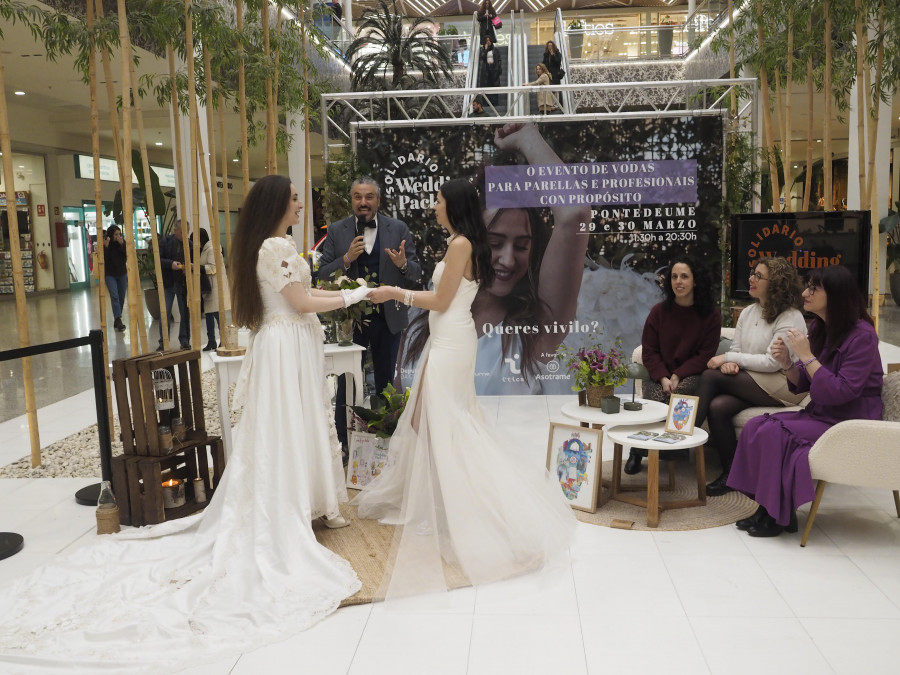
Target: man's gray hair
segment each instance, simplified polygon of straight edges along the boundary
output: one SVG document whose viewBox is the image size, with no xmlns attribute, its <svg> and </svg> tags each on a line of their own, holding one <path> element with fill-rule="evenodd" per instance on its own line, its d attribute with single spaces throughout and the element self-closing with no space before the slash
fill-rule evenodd
<svg viewBox="0 0 900 675">
<path fill-rule="evenodd" d="M 356 186 L 361 185 L 370 185 L 374 187 L 376 195 L 380 200 L 381 196 L 381 190 L 380 186 L 374 179 L 369 176 L 361 176 L 354 181 L 351 186 L 351 195 Z"/>
</svg>

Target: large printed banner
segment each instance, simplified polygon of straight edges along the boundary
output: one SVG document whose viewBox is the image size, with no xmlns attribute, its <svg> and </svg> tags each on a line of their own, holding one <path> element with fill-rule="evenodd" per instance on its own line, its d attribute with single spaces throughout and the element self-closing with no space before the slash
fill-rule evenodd
<svg viewBox="0 0 900 675">
<path fill-rule="evenodd" d="M 672 256 L 688 251 L 710 265 L 717 288 L 720 282 L 719 226 L 722 197 L 722 120 L 718 117 L 576 121 L 558 120 L 543 123 L 359 130 L 357 147 L 360 163 L 383 186 L 382 211 L 406 222 L 413 233 L 427 281 L 444 252 L 447 237 L 430 212 L 438 189 L 445 180 L 463 177 L 475 181 L 481 195 L 495 275 L 492 286 L 480 289 L 471 309 L 479 335 L 475 386 L 481 395 L 571 393 L 572 381 L 556 354 L 560 345 L 576 346 L 599 341 L 611 347 L 619 339 L 627 356 L 638 344 L 649 309 L 663 298 L 656 278 Z M 427 314 L 415 316 L 405 334 L 398 362 L 403 386 L 411 384 L 418 358 L 427 336 Z"/>
</svg>

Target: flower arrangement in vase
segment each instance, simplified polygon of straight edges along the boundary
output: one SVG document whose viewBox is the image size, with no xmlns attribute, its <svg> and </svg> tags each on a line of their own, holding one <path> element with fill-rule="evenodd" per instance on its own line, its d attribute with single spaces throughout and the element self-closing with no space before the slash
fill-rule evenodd
<svg viewBox="0 0 900 675">
<path fill-rule="evenodd" d="M 579 392 L 579 403 L 594 407 L 601 407 L 606 412 L 618 412 L 619 400 L 614 395 L 615 387 L 625 383 L 627 379 L 629 361 L 624 354 L 620 337 L 616 339 L 613 346 L 608 348 L 591 336 L 590 343 L 576 350 L 564 344 L 559 347 L 556 354 L 565 364 L 568 372 L 574 376 L 573 390 Z M 604 398 L 609 400 L 604 406 Z"/>
<path fill-rule="evenodd" d="M 363 300 L 353 305 L 320 314 L 325 320 L 335 323 L 338 344 L 346 346 L 353 344 L 353 335 L 355 326 L 366 323 L 366 317 L 373 312 L 373 304 L 367 300 Z M 352 279 L 342 274 L 340 270 L 335 270 L 330 280 L 319 280 L 317 286 L 322 289 L 334 291 L 351 290 L 361 287 L 368 286 L 369 278 Z"/>
</svg>

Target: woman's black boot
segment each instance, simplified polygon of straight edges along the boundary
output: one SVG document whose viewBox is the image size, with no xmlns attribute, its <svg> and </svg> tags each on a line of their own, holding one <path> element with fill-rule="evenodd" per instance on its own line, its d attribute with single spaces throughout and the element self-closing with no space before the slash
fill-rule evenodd
<svg viewBox="0 0 900 675">
<path fill-rule="evenodd" d="M 756 512 L 752 515 L 746 518 L 737 521 L 736 526 L 739 530 L 746 531 L 751 527 L 756 524 L 762 519 L 769 516 L 764 507 L 759 506 Z"/>
<path fill-rule="evenodd" d="M 629 475 L 633 475 L 640 472 L 642 463 L 642 456 L 637 449 L 632 448 L 630 451 L 629 457 L 624 466 L 624 472 Z"/>
<path fill-rule="evenodd" d="M 752 525 L 747 529 L 747 533 L 752 537 L 773 537 L 778 536 L 786 530 L 790 531 L 790 529 L 793 525 L 795 532 L 797 527 L 796 516 L 792 513 L 791 521 L 788 526 L 783 526 L 778 524 L 773 517 L 767 514 L 765 517 L 760 519 L 756 524 Z"/>
<path fill-rule="evenodd" d="M 729 475 L 727 471 L 724 471 L 719 477 L 706 486 L 706 494 L 711 497 L 720 496 L 732 491 L 734 490 L 726 485 Z"/>
</svg>

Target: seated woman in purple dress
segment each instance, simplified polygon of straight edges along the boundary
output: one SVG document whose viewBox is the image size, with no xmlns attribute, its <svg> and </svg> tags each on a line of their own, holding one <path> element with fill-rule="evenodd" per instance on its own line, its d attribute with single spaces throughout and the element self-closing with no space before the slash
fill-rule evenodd
<svg viewBox="0 0 900 675">
<path fill-rule="evenodd" d="M 717 350 L 721 331 L 721 315 L 715 304 L 710 276 L 706 267 L 686 256 L 678 256 L 671 261 L 662 285 L 666 299 L 652 308 L 645 322 L 642 337 L 642 360 L 651 377 L 642 384 L 643 398 L 668 404 L 671 394 L 696 394 L 700 384 L 700 376 Z M 635 474 L 640 471 L 643 457 L 647 455 L 647 450 L 633 447 L 623 470 L 628 474 Z M 661 458 L 674 459 L 687 451 L 663 451 Z"/>
<path fill-rule="evenodd" d="M 776 339 L 784 337 L 791 327 L 806 333 L 806 324 L 800 308 L 803 304 L 801 283 L 795 268 L 783 257 L 771 257 L 757 263 L 749 278 L 749 295 L 757 301 L 743 310 L 738 319 L 731 348 L 728 352 L 712 357 L 707 364 L 708 368 L 702 375 L 699 391 L 700 403 L 695 424 L 699 425 L 708 420 L 711 445 L 716 448 L 722 465 L 723 473 L 706 487 L 707 496 L 719 496 L 731 491 L 726 485 L 734 456 L 737 440 L 733 417 L 743 410 L 755 406 L 774 406 L 796 405 L 805 397 L 805 393 L 794 394 L 789 391 L 785 377 L 771 352 L 772 345 Z"/>
<path fill-rule="evenodd" d="M 808 460 L 809 450 L 818 438 L 833 425 L 848 419 L 880 419 L 882 414 L 881 390 L 883 373 L 878 347 L 878 337 L 865 307 L 865 300 L 848 269 L 840 265 L 813 270 L 809 276 L 809 284 L 803 293 L 804 309 L 817 317 L 810 326 L 809 339 L 799 330 L 789 329 L 784 339 L 775 339 L 771 353 L 785 372 L 791 392 L 809 392 L 811 401 L 803 411 L 768 414 L 751 419 L 741 433 L 727 485 L 755 499 L 760 505 L 755 515 L 737 522 L 738 528 L 755 537 L 770 537 L 797 530 L 796 508 L 814 499 L 815 491 Z M 791 362 L 790 351 L 796 355 L 797 361 Z"/>
</svg>

